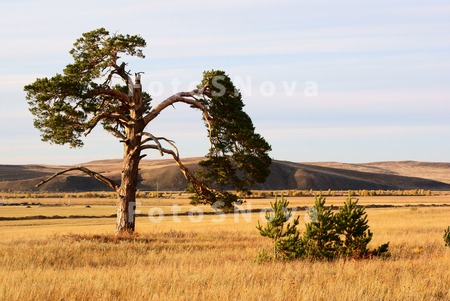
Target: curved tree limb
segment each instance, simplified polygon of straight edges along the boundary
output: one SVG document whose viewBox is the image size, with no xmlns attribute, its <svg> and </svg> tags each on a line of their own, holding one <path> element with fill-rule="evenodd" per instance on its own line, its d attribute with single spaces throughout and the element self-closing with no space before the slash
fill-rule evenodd
<svg viewBox="0 0 450 301">
<path fill-rule="evenodd" d="M 177 150 L 175 146 L 176 151 L 164 148 L 157 145 L 145 145 L 141 147 L 142 150 L 147 149 L 156 149 L 163 153 L 171 155 L 180 169 L 184 176 L 194 187 L 198 194 L 203 196 L 207 201 L 211 196 L 215 195 L 215 190 L 208 187 L 196 178 L 182 162 L 179 157 L 178 148 Z M 174 146 L 172 142 L 167 142 Z M 166 140 L 168 139 L 163 138 Z"/>
<path fill-rule="evenodd" d="M 101 120 L 106 118 L 110 118 L 115 119 L 121 122 L 121 123 L 129 125 L 131 122 L 131 120 L 126 116 L 125 115 L 109 111 L 105 111 L 91 118 L 92 119 L 88 122 L 94 122 L 94 126 Z"/>
<path fill-rule="evenodd" d="M 206 113 L 208 112 L 206 105 L 199 101 L 195 99 L 194 95 L 199 95 L 199 89 L 195 89 L 190 92 L 180 92 L 173 95 L 163 101 L 154 107 L 152 109 L 144 118 L 144 121 L 146 125 L 159 115 L 163 110 L 172 105 L 178 102 L 186 103 Z"/>
<path fill-rule="evenodd" d="M 98 91 L 94 91 L 94 96 L 105 95 L 110 96 L 116 99 L 125 104 L 129 104 L 130 100 L 128 95 L 121 92 L 121 91 L 107 87 L 101 87 L 103 88 L 96 90 Z"/>
<path fill-rule="evenodd" d="M 158 141 L 161 140 L 165 141 L 169 144 L 175 149 L 177 157 L 179 157 L 179 153 L 178 149 L 175 145 L 174 141 L 168 139 L 164 137 L 156 137 L 150 133 L 146 132 L 143 132 L 142 135 L 145 136 L 150 137 L 143 140 L 142 139 L 141 146 L 144 146 L 150 141 L 152 141 L 155 143 L 159 150 L 162 157 L 164 154 L 163 149 L 161 143 Z M 142 147 L 141 148 L 142 151 Z"/>
<path fill-rule="evenodd" d="M 90 133 L 97 125 L 102 119 L 110 118 L 115 119 L 120 123 L 129 125 L 130 119 L 124 115 L 108 111 L 107 111 L 96 115 L 90 119 L 88 123 L 92 124 L 86 129 L 85 136 L 89 135 Z M 126 139 L 126 137 L 122 135 L 120 135 L 122 139 Z"/>
<path fill-rule="evenodd" d="M 122 79 L 128 87 L 128 96 L 132 96 L 134 91 L 134 83 L 128 72 L 125 69 L 126 63 L 123 62 L 120 66 L 117 65 L 117 61 L 118 57 L 116 52 L 113 56 L 113 64 L 114 70 L 111 74 L 111 75 L 116 74 L 118 74 Z"/>
<path fill-rule="evenodd" d="M 141 146 L 142 146 L 148 142 L 150 141 L 154 141 L 160 151 L 161 156 L 165 155 L 161 149 L 162 149 L 161 143 L 160 145 L 159 139 L 150 133 L 146 132 L 143 132 L 142 135 L 145 136 L 150 137 L 141 141 Z"/>
<path fill-rule="evenodd" d="M 42 181 L 34 187 L 38 187 L 50 181 L 56 177 L 63 174 L 71 171 L 78 170 L 83 172 L 103 183 L 111 188 L 115 191 L 116 191 L 120 188 L 119 187 L 115 182 L 108 178 L 100 174 L 90 170 L 88 168 L 81 166 L 77 166 L 62 171 L 57 173 L 56 173 L 50 177 Z"/>
<path fill-rule="evenodd" d="M 202 111 L 203 117 L 208 128 L 209 137 L 211 142 L 212 136 L 212 127 L 211 125 L 212 117 L 209 115 L 208 108 L 204 103 L 198 100 L 195 96 L 203 95 L 203 90 L 195 89 L 189 92 L 180 92 L 175 94 L 171 96 L 154 107 L 152 109 L 144 118 L 145 126 L 149 123 L 159 115 L 163 110 L 172 105 L 178 102 L 186 103 Z"/>
</svg>

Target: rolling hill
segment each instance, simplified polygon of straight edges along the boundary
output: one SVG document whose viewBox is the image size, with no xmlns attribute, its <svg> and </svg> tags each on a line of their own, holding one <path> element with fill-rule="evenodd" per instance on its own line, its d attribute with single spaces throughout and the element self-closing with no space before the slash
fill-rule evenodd
<svg viewBox="0 0 450 301">
<path fill-rule="evenodd" d="M 256 185 L 254 189 L 272 190 L 291 189 L 308 189 L 321 190 L 332 189 L 336 190 L 359 189 L 411 189 L 450 190 L 450 163 L 436 163 L 411 161 L 381 162 L 354 164 L 331 162 L 299 163 L 286 161 L 274 160 L 271 166 L 271 173 L 265 183 Z M 34 186 L 43 179 L 67 168 L 68 166 L 26 165 L 0 165 L 0 191 L 57 191 L 64 192 L 109 190 L 103 184 L 77 171 L 65 174 L 56 178 L 38 189 Z M 186 188 L 187 182 L 176 165 L 172 160 L 142 160 L 141 165 L 139 189 L 144 190 L 182 190 Z M 79 164 L 120 182 L 121 160 L 104 160 Z M 199 168 L 197 164 L 201 158 L 184 158 L 185 166 L 191 169 Z"/>
</svg>

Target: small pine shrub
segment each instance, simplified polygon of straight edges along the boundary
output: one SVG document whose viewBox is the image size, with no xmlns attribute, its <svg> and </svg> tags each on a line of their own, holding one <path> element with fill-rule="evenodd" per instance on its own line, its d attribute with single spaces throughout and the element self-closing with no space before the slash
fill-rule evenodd
<svg viewBox="0 0 450 301">
<path fill-rule="evenodd" d="M 373 234 L 369 229 L 367 215 L 364 208 L 358 207 L 358 200 L 352 201 L 354 200 L 348 197 L 343 207 L 341 207 L 335 218 L 337 225 L 337 232 L 341 235 L 340 255 L 344 257 L 364 258 L 375 254 L 380 255 L 387 252 L 388 244 L 382 245 L 378 249 L 371 251 L 367 247 L 372 239 Z"/>
<path fill-rule="evenodd" d="M 325 208 L 325 197 L 320 195 L 315 197 L 315 204 L 313 208 L 308 211 L 309 216 L 311 221 L 306 224 L 306 230 L 303 236 L 304 243 L 306 248 L 306 256 L 315 259 L 331 259 L 336 257 L 338 249 L 339 249 L 340 241 L 339 235 L 337 231 L 335 218 L 332 212 L 333 207 Z"/>
<path fill-rule="evenodd" d="M 353 201 L 351 197 L 347 199 L 343 207 L 335 214 L 332 207 L 325 207 L 325 198 L 321 195 L 317 195 L 314 206 L 308 210 L 310 221 L 306 225 L 306 231 L 301 235 L 297 228 L 299 221 L 299 216 L 291 224 L 286 224 L 292 215 L 292 209 L 288 209 L 289 202 L 282 197 L 281 201 L 277 199 L 272 205 L 273 213 L 266 213 L 267 224 L 265 228 L 258 222 L 257 228 L 262 236 L 268 237 L 274 240 L 273 253 L 273 258 L 294 259 L 308 258 L 313 260 L 322 259 L 331 260 L 337 258 L 370 258 L 376 256 L 388 256 L 389 242 L 369 251 L 368 247 L 373 235 L 369 228 L 365 209 L 357 206 L 358 200 Z M 445 235 L 450 247 L 450 226 Z"/>
<path fill-rule="evenodd" d="M 260 264 L 267 262 L 273 259 L 271 255 L 265 251 L 263 250 L 261 250 L 258 254 L 254 260 L 255 263 Z"/>
<path fill-rule="evenodd" d="M 267 212 L 265 218 L 267 222 L 266 226 L 264 228 L 258 220 L 257 228 L 260 232 L 261 235 L 272 239 L 274 243 L 273 248 L 273 258 L 294 259 L 298 257 L 301 253 L 302 245 L 300 234 L 297 230 L 297 227 L 299 223 L 299 217 L 295 218 L 292 223 L 287 224 L 288 220 L 292 217 L 292 209 L 288 208 L 289 203 L 282 195 L 281 199 L 277 199 L 271 205 L 273 212 Z"/>
<path fill-rule="evenodd" d="M 444 232 L 444 239 L 445 245 L 446 247 L 450 247 L 450 225 Z"/>
</svg>

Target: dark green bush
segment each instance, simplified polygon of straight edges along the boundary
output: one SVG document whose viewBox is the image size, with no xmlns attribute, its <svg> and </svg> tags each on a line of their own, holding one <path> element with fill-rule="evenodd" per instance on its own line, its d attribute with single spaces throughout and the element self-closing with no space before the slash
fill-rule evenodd
<svg viewBox="0 0 450 301">
<path fill-rule="evenodd" d="M 267 223 L 265 227 L 262 226 L 259 221 L 257 228 L 262 236 L 270 237 L 274 241 L 273 252 L 274 259 L 280 257 L 287 259 L 293 259 L 303 252 L 301 251 L 302 245 L 299 232 L 296 230 L 299 223 L 299 217 L 295 218 L 292 223 L 287 224 L 287 221 L 292 217 L 292 209 L 288 208 L 289 202 L 282 196 L 280 200 L 276 199 L 274 203 L 271 202 L 272 212 L 266 212 L 266 217 Z"/>
<path fill-rule="evenodd" d="M 445 246 L 450 247 L 450 226 L 448 226 L 447 230 L 444 231 L 444 238 Z"/>
<path fill-rule="evenodd" d="M 339 252 L 341 256 L 348 257 L 363 258 L 374 254 L 374 251 L 370 251 L 367 247 L 372 238 L 373 234 L 369 229 L 367 215 L 365 209 L 357 206 L 358 200 L 353 201 L 351 198 L 347 198 L 346 202 L 336 215 L 337 230 L 341 237 L 340 251 Z M 380 248 L 377 253 L 382 253 L 381 251 L 385 249 L 387 250 L 387 245 L 386 247 Z"/>
<path fill-rule="evenodd" d="M 299 221 L 299 216 L 290 224 L 286 224 L 292 215 L 292 209 L 287 208 L 290 203 L 283 198 L 272 204 L 273 213 L 266 213 L 267 226 L 263 228 L 259 221 L 257 228 L 262 235 L 274 239 L 274 258 L 280 257 L 284 259 L 295 259 L 308 258 L 313 260 L 318 259 L 324 259 L 329 260 L 337 258 L 367 258 L 388 254 L 388 242 L 370 251 L 368 247 L 373 235 L 369 229 L 367 215 L 364 208 L 357 206 L 358 200 L 353 201 L 350 196 L 336 214 L 333 211 L 333 207 L 325 207 L 326 198 L 318 194 L 315 198 L 315 205 L 307 211 L 311 221 L 306 224 L 306 231 L 301 235 L 297 228 Z"/>
<path fill-rule="evenodd" d="M 333 207 L 325 208 L 325 198 L 320 195 L 315 197 L 315 206 L 308 211 L 310 222 L 306 224 L 306 230 L 302 237 L 305 247 L 306 257 L 317 259 L 331 259 L 337 256 L 340 245 L 340 238 L 337 230 L 335 217 L 332 211 Z"/>
</svg>

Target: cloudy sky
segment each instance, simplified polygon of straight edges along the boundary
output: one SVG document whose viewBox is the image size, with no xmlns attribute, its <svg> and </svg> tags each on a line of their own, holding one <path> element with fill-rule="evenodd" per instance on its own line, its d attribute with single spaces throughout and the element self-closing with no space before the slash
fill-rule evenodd
<svg viewBox="0 0 450 301">
<path fill-rule="evenodd" d="M 143 88 L 153 95 L 155 104 L 177 91 L 187 90 L 201 80 L 202 70 L 223 69 L 232 77 L 243 94 L 247 112 L 252 118 L 257 129 L 273 147 L 271 156 L 277 159 L 296 161 L 328 161 L 361 162 L 395 160 L 450 161 L 450 3 L 446 1 L 391 0 L 367 1 L 345 0 L 292 0 L 164 1 L 160 0 L 102 1 L 0 0 L 0 125 L 1 129 L 0 164 L 73 164 L 99 159 L 121 158 L 122 147 L 116 139 L 99 130 L 87 136 L 82 150 L 40 142 L 40 133 L 33 126 L 33 118 L 28 109 L 23 86 L 34 81 L 38 77 L 50 77 L 61 71 L 72 59 L 69 53 L 73 43 L 84 32 L 103 27 L 112 32 L 139 34 L 148 41 L 144 60 L 129 60 L 131 72 L 143 71 Z M 182 156 L 203 156 L 209 148 L 200 113 L 179 105 L 160 115 L 148 130 L 157 135 L 163 135 L 176 141 Z M 148 158 L 160 158 L 158 153 L 150 153 Z"/>
</svg>

